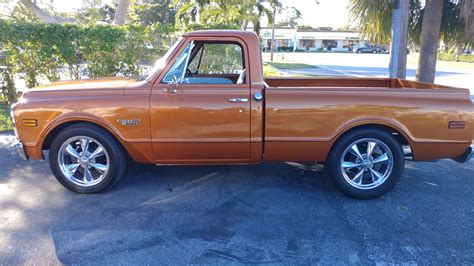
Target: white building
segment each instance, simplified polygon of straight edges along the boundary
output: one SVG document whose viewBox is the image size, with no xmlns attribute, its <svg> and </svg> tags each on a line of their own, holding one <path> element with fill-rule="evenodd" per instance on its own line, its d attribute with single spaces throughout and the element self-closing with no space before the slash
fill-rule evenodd
<svg viewBox="0 0 474 266">
<path fill-rule="evenodd" d="M 338 31 L 307 29 L 281 28 L 275 28 L 275 49 L 282 51 L 344 51 L 352 51 L 353 48 L 364 46 L 366 42 L 360 37 L 359 33 L 351 31 Z M 260 32 L 260 37 L 264 51 L 269 51 L 271 46 L 272 30 L 271 28 L 262 28 Z M 252 28 L 247 30 L 253 30 Z"/>
</svg>

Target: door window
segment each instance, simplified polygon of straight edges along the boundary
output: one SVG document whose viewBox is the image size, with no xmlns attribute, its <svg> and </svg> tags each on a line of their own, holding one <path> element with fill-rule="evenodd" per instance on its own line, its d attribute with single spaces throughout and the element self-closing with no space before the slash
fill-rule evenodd
<svg viewBox="0 0 474 266">
<path fill-rule="evenodd" d="M 239 43 L 229 42 L 207 42 L 195 41 L 193 45 L 186 48 L 178 58 L 168 73 L 163 81 L 168 83 L 172 81 L 173 74 L 182 79 L 177 79 L 179 83 L 194 84 L 241 84 L 246 83 L 245 76 L 245 63 L 243 50 Z M 183 64 L 187 65 L 184 68 Z"/>
</svg>

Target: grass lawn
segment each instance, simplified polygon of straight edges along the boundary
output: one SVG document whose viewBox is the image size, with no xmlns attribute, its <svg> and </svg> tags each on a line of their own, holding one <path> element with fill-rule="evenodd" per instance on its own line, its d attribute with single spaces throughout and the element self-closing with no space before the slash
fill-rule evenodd
<svg viewBox="0 0 474 266">
<path fill-rule="evenodd" d="M 444 61 L 438 60 L 436 64 L 437 66 L 446 67 L 459 68 L 466 69 L 470 69 L 474 68 L 474 63 L 460 62 L 448 61 Z M 419 53 L 410 53 L 407 57 L 407 65 L 418 65 Z"/>
<path fill-rule="evenodd" d="M 276 68 L 272 66 L 267 63 L 263 63 L 263 67 L 264 77 L 281 77 L 283 76 L 281 72 Z"/>
<path fill-rule="evenodd" d="M 313 77 L 311 78 L 317 77 L 321 77 L 319 76 L 308 75 L 302 74 L 285 74 L 278 70 L 278 68 L 283 69 L 291 69 L 289 68 L 282 68 L 274 66 L 272 65 L 276 63 L 265 62 L 263 64 L 264 79 L 265 78 L 288 77 L 294 77 L 292 78 L 300 77 L 298 78 L 307 77 Z M 306 64 L 281 63 L 277 63 L 277 64 L 292 65 L 304 65 L 312 67 L 314 67 Z M 302 68 L 306 68 L 308 67 L 304 67 Z"/>
<path fill-rule="evenodd" d="M 312 65 L 301 63 L 296 63 L 278 62 L 264 62 L 267 64 L 276 68 L 281 69 L 292 69 L 311 68 L 317 68 L 317 67 Z"/>
<path fill-rule="evenodd" d="M 2 131 L 13 130 L 12 125 L 9 113 L 9 107 L 7 104 L 0 102 L 0 132 Z"/>
</svg>

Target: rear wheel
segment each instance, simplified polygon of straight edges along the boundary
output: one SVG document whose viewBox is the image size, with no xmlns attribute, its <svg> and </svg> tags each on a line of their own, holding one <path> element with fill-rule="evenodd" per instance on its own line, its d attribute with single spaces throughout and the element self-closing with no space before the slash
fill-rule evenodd
<svg viewBox="0 0 474 266">
<path fill-rule="evenodd" d="M 125 154 L 120 144 L 106 131 L 99 127 L 88 124 L 76 124 L 61 131 L 53 141 L 50 148 L 49 156 L 50 166 L 54 175 L 63 186 L 75 192 L 82 193 L 94 193 L 99 192 L 115 184 L 124 174 L 127 162 Z"/>
<path fill-rule="evenodd" d="M 360 129 L 352 132 L 342 137 L 335 144 L 329 156 L 327 166 L 327 170 L 332 177 L 338 189 L 350 197 L 360 199 L 372 199 L 380 196 L 392 190 L 399 180 L 403 172 L 404 164 L 404 157 L 401 145 L 397 141 L 393 136 L 386 132 L 378 129 Z"/>
</svg>

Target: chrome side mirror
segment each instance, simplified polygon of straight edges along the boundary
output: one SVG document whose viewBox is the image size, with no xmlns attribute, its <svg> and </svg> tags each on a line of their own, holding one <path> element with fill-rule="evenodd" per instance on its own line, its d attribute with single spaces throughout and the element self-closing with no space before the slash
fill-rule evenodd
<svg viewBox="0 0 474 266">
<path fill-rule="evenodd" d="M 169 84 L 171 88 L 166 88 L 162 90 L 166 93 L 177 93 L 177 88 L 179 83 L 176 75 L 174 75 L 172 76 L 172 80 Z"/>
<path fill-rule="evenodd" d="M 172 80 L 171 84 L 175 87 L 177 87 L 178 83 L 178 80 L 176 75 L 174 75 L 172 76 Z"/>
</svg>

